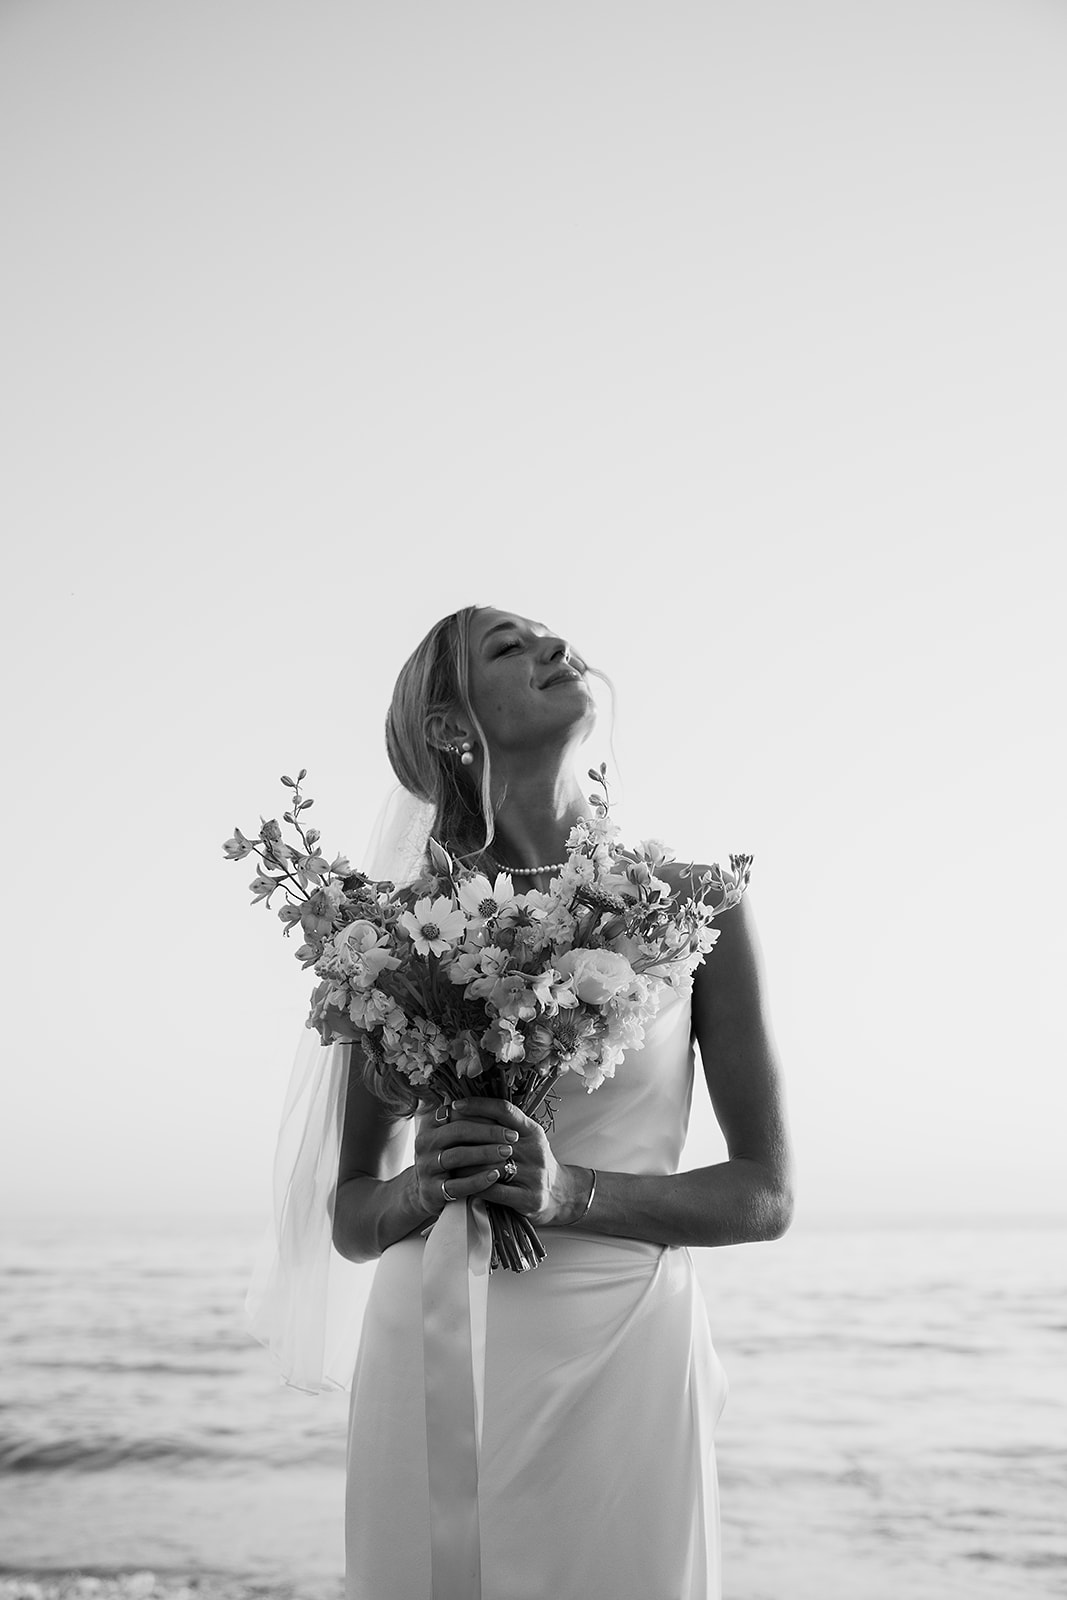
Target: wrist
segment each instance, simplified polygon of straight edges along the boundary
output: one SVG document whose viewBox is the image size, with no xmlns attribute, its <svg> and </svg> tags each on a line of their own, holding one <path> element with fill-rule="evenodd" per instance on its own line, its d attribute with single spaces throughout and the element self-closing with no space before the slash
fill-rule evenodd
<svg viewBox="0 0 1067 1600">
<path fill-rule="evenodd" d="M 417 1231 L 434 1219 L 434 1214 L 427 1211 L 421 1199 L 415 1168 L 410 1166 L 387 1182 L 384 1190 L 388 1201 L 379 1218 L 378 1255 L 393 1244 Z"/>
<path fill-rule="evenodd" d="M 596 1186 L 596 1176 L 595 1169 L 583 1166 L 570 1166 L 566 1169 L 568 1176 L 568 1197 L 566 1205 L 559 1220 L 562 1225 L 573 1226 L 585 1220 L 590 1210 Z"/>
</svg>

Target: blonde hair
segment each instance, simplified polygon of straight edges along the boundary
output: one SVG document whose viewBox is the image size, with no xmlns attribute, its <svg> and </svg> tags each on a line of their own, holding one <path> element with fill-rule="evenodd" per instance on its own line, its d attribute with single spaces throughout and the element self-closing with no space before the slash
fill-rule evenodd
<svg viewBox="0 0 1067 1600">
<path fill-rule="evenodd" d="M 489 751 L 484 731 L 471 703 L 469 693 L 470 638 L 471 622 L 478 608 L 472 604 L 436 622 L 405 663 L 397 679 L 386 720 L 386 751 L 397 778 L 411 793 L 434 806 L 433 836 L 455 855 L 467 861 L 486 852 L 495 834 Z M 456 754 L 439 745 L 441 725 L 458 710 L 464 715 L 480 747 L 482 762 L 480 784 L 471 775 L 475 767 L 464 767 Z"/>
</svg>

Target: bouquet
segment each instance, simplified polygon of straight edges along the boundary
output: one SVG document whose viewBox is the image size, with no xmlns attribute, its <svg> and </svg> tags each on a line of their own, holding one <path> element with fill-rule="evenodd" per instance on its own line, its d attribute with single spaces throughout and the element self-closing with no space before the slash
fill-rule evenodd
<svg viewBox="0 0 1067 1600">
<path fill-rule="evenodd" d="M 254 853 L 261 863 L 250 886 L 254 903 L 285 897 L 277 911 L 287 937 L 298 925 L 303 936 L 296 957 L 319 976 L 306 1026 L 316 1029 L 325 1044 L 356 1038 L 363 1051 L 369 1085 L 393 1107 L 438 1106 L 469 1094 L 504 1098 L 550 1129 L 555 1107 L 554 1087 L 564 1073 L 577 1073 L 590 1093 L 612 1077 L 627 1051 L 639 1048 L 668 988 L 688 994 L 695 970 L 719 937 L 712 920 L 738 903 L 749 881 L 751 856 L 731 855 L 729 869 L 682 867 L 675 888 L 660 873 L 675 858 L 655 839 L 625 847 L 611 818 L 605 764 L 588 772 L 598 789 L 589 797 L 594 813 L 571 829 L 566 862 L 545 891 L 517 890 L 511 874 L 465 868 L 432 838 L 424 874 L 407 887 L 370 879 L 341 855 L 328 861 L 304 815 L 314 802 L 301 792 L 307 769 L 280 780 L 293 796 L 284 817 L 299 842 L 287 843 L 277 820 L 264 821 L 255 839 L 236 831 L 222 849 L 234 861 Z M 509 1208 L 488 1202 L 495 1267 L 527 1271 L 546 1253 L 531 1223 Z"/>
</svg>

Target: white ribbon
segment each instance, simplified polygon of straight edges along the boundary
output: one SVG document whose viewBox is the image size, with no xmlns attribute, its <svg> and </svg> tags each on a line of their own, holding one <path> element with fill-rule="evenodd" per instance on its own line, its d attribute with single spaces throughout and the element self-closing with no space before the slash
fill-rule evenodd
<svg viewBox="0 0 1067 1600">
<path fill-rule="evenodd" d="M 423 1262 L 424 1368 L 429 1483 L 432 1600 L 481 1600 L 481 1555 L 478 1498 L 478 1477 L 484 1406 L 487 1303 L 492 1241 L 488 1214 L 481 1200 L 447 1203 L 428 1236 Z"/>
</svg>

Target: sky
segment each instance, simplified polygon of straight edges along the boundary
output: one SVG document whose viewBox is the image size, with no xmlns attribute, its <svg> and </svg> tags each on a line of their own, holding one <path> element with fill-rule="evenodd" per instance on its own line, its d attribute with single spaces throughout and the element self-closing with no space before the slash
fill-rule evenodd
<svg viewBox="0 0 1067 1600">
<path fill-rule="evenodd" d="M 583 754 L 609 762 L 624 821 L 704 861 L 746 850 L 798 1160 L 798 1219 L 1020 1218 L 1067 1212 L 1061 708 L 1065 513 L 1067 9 L 1037 0 L 767 0 L 639 5 L 226 0 L 10 0 L 0 10 L 2 518 L 7 822 L 1 1213 L 258 1214 L 268 1206 L 271 1148 L 309 986 L 272 916 L 248 905 L 247 866 L 223 861 L 221 840 L 281 811 L 278 775 L 304 765 L 324 840 L 358 860 L 389 782 L 381 725 L 399 666 L 435 619 L 464 603 L 494 604 L 547 623 L 611 676 L 618 695 Z M 688 1149 L 691 1165 L 722 1157 L 704 1109 Z"/>
</svg>

